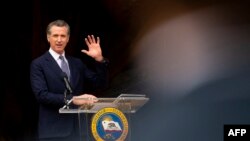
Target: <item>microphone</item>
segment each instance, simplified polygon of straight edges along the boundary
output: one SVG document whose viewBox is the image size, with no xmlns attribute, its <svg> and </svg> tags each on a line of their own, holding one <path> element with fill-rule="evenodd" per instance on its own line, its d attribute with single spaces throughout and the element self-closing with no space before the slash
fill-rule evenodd
<svg viewBox="0 0 250 141">
<path fill-rule="evenodd" d="M 64 72 L 62 72 L 62 76 L 65 83 L 66 88 L 71 95 L 72 91 L 73 93 L 72 88 L 68 79 L 68 77 L 66 73 Z"/>
</svg>

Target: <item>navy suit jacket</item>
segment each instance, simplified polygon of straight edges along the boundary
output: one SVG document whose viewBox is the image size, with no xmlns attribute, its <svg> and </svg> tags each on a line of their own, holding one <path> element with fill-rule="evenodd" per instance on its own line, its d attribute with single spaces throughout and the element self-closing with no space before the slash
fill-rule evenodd
<svg viewBox="0 0 250 141">
<path fill-rule="evenodd" d="M 70 135 L 73 130 L 74 123 L 77 119 L 77 114 L 60 114 L 58 109 L 64 106 L 64 99 L 65 83 L 62 75 L 62 71 L 57 63 L 48 51 L 41 56 L 35 59 L 31 63 L 30 70 L 30 74 L 31 86 L 34 93 L 40 105 L 39 108 L 39 122 L 38 128 L 39 138 L 62 137 Z M 66 56 L 69 64 L 71 74 L 70 79 L 71 86 L 73 91 L 72 96 L 81 94 L 84 92 L 84 88 L 86 81 L 91 82 L 97 87 L 103 87 L 107 86 L 108 81 L 107 80 L 107 64 L 103 63 L 96 62 L 96 71 L 92 71 L 87 68 L 80 59 L 70 56 Z"/>
</svg>

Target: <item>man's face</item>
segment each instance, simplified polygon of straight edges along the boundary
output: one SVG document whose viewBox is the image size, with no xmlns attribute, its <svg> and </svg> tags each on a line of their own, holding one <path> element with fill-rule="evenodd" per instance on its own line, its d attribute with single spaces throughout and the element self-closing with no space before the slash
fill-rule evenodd
<svg viewBox="0 0 250 141">
<path fill-rule="evenodd" d="M 56 52 L 60 54 L 63 53 L 66 46 L 69 40 L 68 29 L 65 27 L 52 26 L 50 30 L 51 32 L 51 34 L 47 34 L 47 39 L 49 43 L 51 48 Z"/>
</svg>

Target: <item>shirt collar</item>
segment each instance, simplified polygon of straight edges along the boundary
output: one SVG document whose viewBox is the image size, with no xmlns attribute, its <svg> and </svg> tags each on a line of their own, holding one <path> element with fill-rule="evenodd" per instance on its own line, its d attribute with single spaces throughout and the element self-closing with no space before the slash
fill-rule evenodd
<svg viewBox="0 0 250 141">
<path fill-rule="evenodd" d="M 51 47 L 49 50 L 49 52 L 55 60 L 58 60 L 60 55 L 64 56 L 65 58 L 65 52 L 64 52 L 61 54 L 56 53 Z"/>
</svg>

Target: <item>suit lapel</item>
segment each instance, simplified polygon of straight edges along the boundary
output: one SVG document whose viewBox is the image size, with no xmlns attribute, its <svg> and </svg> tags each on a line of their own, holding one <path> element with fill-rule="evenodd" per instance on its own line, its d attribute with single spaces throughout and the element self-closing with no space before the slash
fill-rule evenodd
<svg viewBox="0 0 250 141">
<path fill-rule="evenodd" d="M 60 67 L 52 56 L 48 51 L 45 55 L 45 59 L 47 62 L 47 64 L 48 68 L 54 72 L 56 76 L 60 77 L 61 79 L 62 77 L 62 71 Z"/>
</svg>

